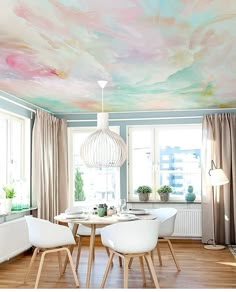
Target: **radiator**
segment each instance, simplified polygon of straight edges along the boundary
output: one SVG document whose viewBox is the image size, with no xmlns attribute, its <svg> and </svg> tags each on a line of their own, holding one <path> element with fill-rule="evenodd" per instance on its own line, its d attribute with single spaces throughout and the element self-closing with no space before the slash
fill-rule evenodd
<svg viewBox="0 0 236 292">
<path fill-rule="evenodd" d="M 28 231 L 25 219 L 24 217 L 18 219 L 7 222 L 0 224 L 0 263 L 10 259 L 11 258 L 17 255 L 30 248 L 32 246 L 31 245 L 28 240 Z"/>
<path fill-rule="evenodd" d="M 178 209 L 178 210 L 175 223 L 175 227 L 174 232 L 172 236 L 179 237 L 202 237 L 202 228 L 201 209 Z"/>
</svg>

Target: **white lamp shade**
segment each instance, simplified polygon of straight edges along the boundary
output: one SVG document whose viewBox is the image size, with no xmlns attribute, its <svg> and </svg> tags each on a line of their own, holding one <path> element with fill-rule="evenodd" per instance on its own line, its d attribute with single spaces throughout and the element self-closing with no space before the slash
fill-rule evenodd
<svg viewBox="0 0 236 292">
<path fill-rule="evenodd" d="M 229 180 L 222 169 L 211 169 L 209 175 L 210 173 L 210 181 L 211 185 L 216 186 L 224 185 L 225 184 L 229 183 Z"/>
<path fill-rule="evenodd" d="M 125 143 L 121 137 L 113 131 L 109 130 L 108 125 L 108 113 L 98 113 L 98 130 L 91 134 L 85 141 L 81 146 L 80 155 L 84 162 L 87 167 L 119 167 L 123 164 L 127 157 L 127 148 Z"/>
</svg>

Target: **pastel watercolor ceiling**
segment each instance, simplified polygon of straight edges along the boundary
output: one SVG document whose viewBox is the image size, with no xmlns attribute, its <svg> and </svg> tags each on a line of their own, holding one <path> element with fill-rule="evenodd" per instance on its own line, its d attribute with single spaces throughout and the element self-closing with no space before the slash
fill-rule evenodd
<svg viewBox="0 0 236 292">
<path fill-rule="evenodd" d="M 104 90 L 104 111 L 114 112 L 199 109 L 208 108 L 236 108 L 236 75 L 235 64 L 236 32 L 236 0 L 106 0 L 8 0 L 0 2 L 0 94 L 8 93 L 56 113 L 70 113 L 97 112 L 101 111 L 101 90 L 96 80 L 107 80 L 108 84 Z"/>
</svg>

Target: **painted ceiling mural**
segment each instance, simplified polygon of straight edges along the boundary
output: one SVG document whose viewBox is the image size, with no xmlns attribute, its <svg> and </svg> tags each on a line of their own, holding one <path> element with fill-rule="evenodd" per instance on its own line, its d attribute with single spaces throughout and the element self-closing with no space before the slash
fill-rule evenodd
<svg viewBox="0 0 236 292">
<path fill-rule="evenodd" d="M 116 112 L 135 111 L 174 110 L 213 108 L 236 108 L 236 72 L 235 68 L 236 42 L 236 0 L 230 0 L 102 0 L 9 0 L 0 2 L 0 94 L 8 93 L 56 113 L 70 113 L 97 112 L 101 111 L 101 90 L 96 80 L 107 80 L 108 83 L 104 90 L 104 111 Z"/>
</svg>

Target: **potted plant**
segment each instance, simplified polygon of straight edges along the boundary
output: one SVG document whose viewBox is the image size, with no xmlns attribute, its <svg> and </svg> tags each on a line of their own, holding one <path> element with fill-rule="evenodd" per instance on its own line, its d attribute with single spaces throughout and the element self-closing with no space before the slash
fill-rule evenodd
<svg viewBox="0 0 236 292">
<path fill-rule="evenodd" d="M 15 195 L 15 191 L 14 188 L 8 185 L 7 185 L 3 187 L 3 189 L 5 193 L 6 202 L 5 209 L 6 207 L 6 211 L 8 214 L 11 210 L 12 206 L 12 199 L 13 199 Z"/>
<path fill-rule="evenodd" d="M 152 193 L 152 188 L 146 185 L 141 185 L 143 186 L 139 186 L 136 192 L 139 194 L 139 200 L 142 201 L 148 201 L 149 199 L 150 193 Z"/>
<path fill-rule="evenodd" d="M 162 185 L 164 186 L 160 186 L 157 190 L 158 194 L 159 193 L 161 201 L 168 201 L 169 199 L 169 195 L 172 191 L 172 188 L 168 185 Z"/>
</svg>

